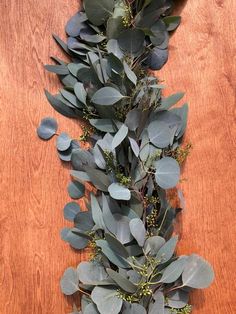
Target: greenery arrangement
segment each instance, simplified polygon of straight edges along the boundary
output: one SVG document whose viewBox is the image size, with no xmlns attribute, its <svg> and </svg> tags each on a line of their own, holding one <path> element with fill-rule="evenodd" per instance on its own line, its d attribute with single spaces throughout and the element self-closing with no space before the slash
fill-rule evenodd
<svg viewBox="0 0 236 314">
<path fill-rule="evenodd" d="M 173 208 L 167 196 L 167 190 L 175 187 L 179 181 L 181 165 L 187 157 L 190 146 L 181 146 L 187 123 L 188 105 L 171 108 L 183 98 L 184 93 L 177 93 L 166 98 L 162 94 L 163 86 L 149 70 L 158 70 L 167 62 L 169 35 L 180 25 L 180 16 L 170 16 L 173 8 L 173 1 L 165 0 L 84 0 L 82 9 L 67 22 L 66 29 L 68 40 L 66 44 L 54 34 L 55 40 L 70 58 L 71 62 L 67 63 L 54 57 L 55 65 L 47 65 L 46 69 L 57 74 L 64 86 L 55 97 L 46 91 L 47 100 L 60 113 L 69 118 L 82 118 L 88 122 L 80 139 L 75 141 L 66 133 L 61 133 L 57 138 L 56 143 L 58 154 L 62 161 L 71 162 L 72 167 L 71 174 L 72 180 L 68 186 L 68 193 L 73 200 L 85 197 L 88 211 L 81 211 L 79 204 L 73 201 L 64 206 L 64 217 L 73 223 L 73 228 L 63 228 L 60 236 L 74 248 L 79 250 L 89 247 L 92 253 L 89 261 L 80 263 L 76 269 L 71 267 L 66 270 L 61 280 L 61 290 L 66 296 L 81 292 L 81 310 L 74 309 L 73 313 L 94 314 L 98 313 L 105 314 L 146 314 L 190 313 L 189 296 L 191 290 L 209 287 L 214 276 L 211 266 L 202 258 L 197 255 L 179 256 L 175 253 L 178 236 L 173 236 L 175 219 L 181 208 Z M 57 122 L 52 118 L 45 118 L 37 129 L 39 137 L 46 140 L 57 133 Z M 89 141 L 91 145 L 88 150 L 80 148 L 80 141 Z M 93 185 L 89 196 L 85 192 L 87 184 Z M 183 203 L 182 192 L 178 191 L 181 203 Z"/>
</svg>

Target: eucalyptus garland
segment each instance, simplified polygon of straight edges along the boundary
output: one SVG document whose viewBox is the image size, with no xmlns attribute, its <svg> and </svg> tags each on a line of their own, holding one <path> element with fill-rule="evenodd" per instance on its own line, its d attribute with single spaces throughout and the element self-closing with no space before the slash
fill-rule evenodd
<svg viewBox="0 0 236 314">
<path fill-rule="evenodd" d="M 47 100 L 57 111 L 67 117 L 84 119 L 87 123 L 79 140 L 73 139 L 65 132 L 57 136 L 56 144 L 59 157 L 72 165 L 71 175 L 72 179 L 68 186 L 68 192 L 73 201 L 64 206 L 64 217 L 73 223 L 73 227 L 61 230 L 61 237 L 75 249 L 81 250 L 89 246 L 91 253 L 90 260 L 79 264 L 77 269 L 71 267 L 67 269 L 61 279 L 61 289 L 66 296 L 81 292 L 81 310 L 74 309 L 73 313 L 94 314 L 132 314 L 151 314 L 190 313 L 189 296 L 190 291 L 208 287 L 212 282 L 214 275 L 212 268 L 204 259 L 195 254 L 188 256 L 179 256 L 175 253 L 178 237 L 174 231 L 175 218 L 182 208 L 175 208 L 168 199 L 168 190 L 176 187 L 180 179 L 181 166 L 187 157 L 190 147 L 181 145 L 187 124 L 188 104 L 173 108 L 183 97 L 184 93 L 177 93 L 168 97 L 161 95 L 165 87 L 149 70 L 159 70 L 168 59 L 168 44 L 170 35 L 180 24 L 181 17 L 171 15 L 173 8 L 173 1 L 165 0 L 84 0 L 82 9 L 69 20 L 66 26 L 67 44 L 54 34 L 54 39 L 70 58 L 70 64 L 54 57 L 55 65 L 47 65 L 46 69 L 58 75 L 64 87 L 54 96 L 46 91 Z M 58 126 L 54 118 L 44 118 L 37 131 L 40 138 L 47 140 L 56 134 Z M 83 212 L 76 200 L 85 198 L 87 210 Z M 80 147 L 81 141 L 90 141 L 90 148 L 86 150 Z M 85 192 L 88 185 L 93 186 L 89 195 Z M 183 203 L 182 193 L 178 190 L 181 203 Z"/>
</svg>

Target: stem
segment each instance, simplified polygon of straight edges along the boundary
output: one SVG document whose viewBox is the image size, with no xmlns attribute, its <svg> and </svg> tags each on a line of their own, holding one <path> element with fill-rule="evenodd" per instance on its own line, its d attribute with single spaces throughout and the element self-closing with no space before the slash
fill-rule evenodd
<svg viewBox="0 0 236 314">
<path fill-rule="evenodd" d="M 90 298 L 91 298 L 91 295 L 83 290 L 79 288 L 78 287 L 78 291 L 84 294 Z"/>
<path fill-rule="evenodd" d="M 170 208 L 170 206 L 168 206 L 165 211 L 161 224 L 159 228 L 157 229 L 159 230 L 158 233 L 158 235 L 161 230 L 163 226 L 167 213 Z"/>
</svg>

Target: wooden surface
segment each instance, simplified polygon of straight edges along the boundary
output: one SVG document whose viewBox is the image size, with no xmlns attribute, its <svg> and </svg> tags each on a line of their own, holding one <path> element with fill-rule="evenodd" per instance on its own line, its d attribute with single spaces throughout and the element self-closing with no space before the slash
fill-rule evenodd
<svg viewBox="0 0 236 314">
<path fill-rule="evenodd" d="M 0 134 L 0 168 L 1 172 L 0 199 L 0 314 L 60 314 L 69 313 L 71 308 L 71 299 L 65 299 L 61 294 L 58 283 L 61 275 L 66 267 L 77 264 L 82 256 L 76 253 L 60 240 L 59 231 L 65 224 L 62 214 L 63 205 L 69 200 L 65 187 L 69 179 L 68 169 L 61 166 L 55 151 L 55 139 L 45 143 L 37 139 L 35 130 L 41 118 L 47 116 L 56 116 L 59 122 L 61 131 L 66 131 L 77 137 L 80 131 L 79 125 L 60 116 L 51 109 L 45 99 L 43 90 L 45 86 L 51 91 L 56 91 L 59 84 L 55 77 L 46 73 L 42 65 L 49 62 L 49 55 L 55 54 L 60 55 L 56 46 L 51 39 L 51 33 L 63 34 L 63 27 L 68 18 L 77 9 L 77 0 L 43 0 L 39 1 L 21 0 L 1 0 L 0 7 Z M 187 204 L 187 208 L 183 216 L 183 232 L 179 250 L 183 253 L 195 252 L 204 256 L 215 266 L 216 280 L 213 286 L 203 292 L 196 292 L 192 298 L 195 308 L 194 313 L 209 314 L 225 313 L 230 314 L 236 313 L 234 297 L 236 276 L 235 267 L 235 193 L 235 89 L 236 77 L 235 16 L 236 4 L 234 0 L 189 0 L 179 9 L 183 17 L 183 23 L 171 40 L 170 57 L 168 65 L 158 75 L 165 80 L 170 92 L 182 90 L 187 92 L 186 98 L 190 103 L 190 117 L 187 137 L 192 143 L 194 148 L 184 170 L 183 177 L 188 179 L 182 184 Z"/>
</svg>

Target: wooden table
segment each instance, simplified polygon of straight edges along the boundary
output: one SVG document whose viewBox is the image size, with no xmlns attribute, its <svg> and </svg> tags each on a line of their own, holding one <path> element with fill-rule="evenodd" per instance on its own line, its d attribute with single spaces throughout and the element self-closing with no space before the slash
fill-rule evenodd
<svg viewBox="0 0 236 314">
<path fill-rule="evenodd" d="M 62 314 L 70 312 L 72 300 L 64 298 L 59 289 L 59 278 L 67 266 L 74 266 L 86 256 L 76 253 L 60 240 L 59 231 L 66 224 L 63 219 L 62 208 L 69 199 L 66 188 L 69 177 L 68 169 L 62 166 L 55 152 L 55 138 L 46 144 L 37 138 L 35 130 L 42 117 L 53 116 L 58 119 L 61 131 L 67 131 L 75 137 L 79 136 L 81 129 L 80 124 L 62 117 L 51 109 L 45 98 L 43 89 L 47 87 L 52 92 L 56 91 L 59 85 L 57 79 L 44 71 L 43 64 L 50 62 L 49 55 L 61 55 L 51 38 L 52 31 L 62 36 L 65 22 L 77 9 L 77 0 L 43 0 L 39 1 L 21 0 L 1 0 L 0 7 L 1 16 L 0 29 L 0 161 L 1 180 L 0 194 L 0 314 Z M 177 7 L 183 18 L 183 23 L 171 40 L 169 62 L 158 75 L 167 82 L 169 92 L 186 91 L 186 98 L 190 103 L 190 117 L 186 141 L 191 141 L 194 148 L 187 162 L 182 177 L 188 179 L 182 184 L 187 204 L 187 208 L 183 216 L 181 241 L 179 251 L 186 254 L 195 252 L 204 256 L 214 265 L 216 276 L 215 284 L 203 292 L 196 292 L 192 298 L 195 308 L 194 313 L 205 314 L 236 314 L 234 290 L 236 278 L 235 263 L 235 141 L 236 130 L 235 125 L 236 47 L 235 43 L 236 27 L 235 18 L 236 2 L 232 0 L 190 0 Z"/>
</svg>

